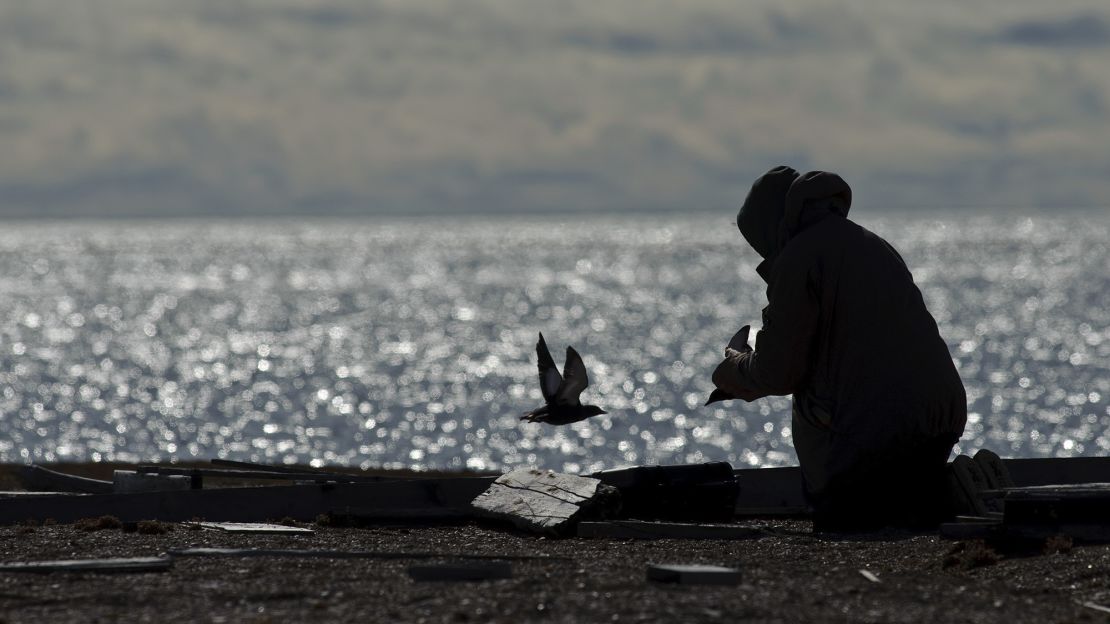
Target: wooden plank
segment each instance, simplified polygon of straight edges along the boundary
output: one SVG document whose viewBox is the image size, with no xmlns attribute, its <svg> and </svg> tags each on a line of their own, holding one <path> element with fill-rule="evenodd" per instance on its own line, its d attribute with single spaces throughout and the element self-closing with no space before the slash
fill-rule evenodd
<svg viewBox="0 0 1110 624">
<path fill-rule="evenodd" d="M 32 491 L 70 492 L 100 494 L 113 492 L 113 482 L 80 477 L 51 470 L 34 464 L 20 467 L 17 476 L 23 486 Z"/>
<path fill-rule="evenodd" d="M 736 503 L 737 516 L 797 515 L 800 511 L 810 510 L 803 494 L 800 469 L 796 466 L 789 467 L 740 469 L 734 471 L 740 488 Z M 1011 458 L 1002 460 L 1014 483 L 1018 487 L 1029 486 L 1110 482 L 1110 457 L 1079 457 L 1075 458 Z"/>
<path fill-rule="evenodd" d="M 119 573 L 159 572 L 168 570 L 172 565 L 172 559 L 160 557 L 152 558 L 126 558 L 38 561 L 0 564 L 0 572 L 40 573 L 71 572 Z"/>
<path fill-rule="evenodd" d="M 183 524 L 235 534 L 278 534 L 301 535 L 315 535 L 315 529 L 267 523 L 221 522 L 193 522 Z"/>
<path fill-rule="evenodd" d="M 798 467 L 739 469 L 734 471 L 739 488 L 735 504 L 735 515 L 750 517 L 773 515 L 799 515 L 799 512 L 808 512 L 810 508 L 804 496 L 801 473 Z"/>
<path fill-rule="evenodd" d="M 646 539 L 689 539 L 724 540 L 750 539 L 764 536 L 765 532 L 756 528 L 725 524 L 703 524 L 650 522 L 630 520 L 620 520 L 607 522 L 579 522 L 577 529 L 577 537 L 590 538 Z"/>
<path fill-rule="evenodd" d="M 320 468 L 315 468 L 300 466 L 290 466 L 221 459 L 209 460 L 213 465 L 259 473 L 275 473 L 291 475 L 314 475 L 320 477 L 334 477 L 340 480 L 349 480 L 353 478 L 360 482 L 377 482 L 403 480 L 416 480 L 430 478 L 426 475 L 397 474 L 377 475 L 361 475 Z"/>
<path fill-rule="evenodd" d="M 643 466 L 603 471 L 587 475 L 619 489 L 621 497 L 620 517 L 645 520 L 659 520 L 709 522 L 728 522 L 734 516 L 739 487 L 732 466 L 726 462 L 709 462 L 698 464 Z"/>
<path fill-rule="evenodd" d="M 591 510 L 603 510 L 612 508 L 619 504 L 619 493 L 617 489 L 606 485 L 597 479 L 533 469 L 521 469 L 501 476 L 471 502 L 474 509 L 484 516 L 506 520 L 523 529 L 539 533 L 556 534 L 566 531 Z"/>
<path fill-rule="evenodd" d="M 741 577 L 738 569 L 719 566 L 705 565 L 655 564 L 649 564 L 647 568 L 647 580 L 666 583 L 673 583 L 689 585 L 738 585 Z"/>
<path fill-rule="evenodd" d="M 271 473 L 293 473 L 297 474 L 306 473 L 317 473 L 324 474 L 328 472 L 324 470 L 297 466 L 290 466 L 233 460 L 215 458 L 210 460 L 210 464 L 243 470 L 273 472 Z"/>
<path fill-rule="evenodd" d="M 1048 486 L 1008 489 L 1006 494 L 1003 527 L 1007 534 L 1026 537 L 1048 536 L 1058 534 L 1066 535 L 1080 541 L 1095 542 L 1110 542 L 1110 484 L 1099 483 L 1062 486 Z"/>
<path fill-rule="evenodd" d="M 494 479 L 485 477 L 466 477 L 375 483 L 341 484 L 314 484 L 260 487 L 204 489 L 169 492 L 152 492 L 128 494 L 96 494 L 85 496 L 46 496 L 27 498 L 0 499 L 0 524 L 15 524 L 31 519 L 44 520 L 50 517 L 61 523 L 73 522 L 82 518 L 112 515 L 125 522 L 156 519 L 166 521 L 187 521 L 199 518 L 209 521 L 258 522 L 287 517 L 300 521 L 313 521 L 322 513 L 346 514 L 349 510 L 371 508 L 400 515 L 406 509 L 435 510 L 469 513 L 471 501 L 485 490 Z"/>
<path fill-rule="evenodd" d="M 438 581 L 442 582 L 475 581 L 505 579 L 512 578 L 512 567 L 509 562 L 501 561 L 470 561 L 462 562 L 409 566 L 408 571 L 409 576 L 416 581 Z"/>
<path fill-rule="evenodd" d="M 1017 487 L 1057 484 L 1071 484 L 1105 482 L 1110 482 L 1110 457 L 1077 457 L 1073 458 L 1022 458 L 1002 459 L 1014 483 Z"/>
<path fill-rule="evenodd" d="M 279 480 L 284 481 L 301 481 L 321 483 L 329 482 L 346 483 L 378 483 L 401 480 L 372 476 L 347 475 L 336 473 L 301 472 L 288 471 L 280 472 L 256 470 L 206 468 L 183 468 L 159 466 L 138 466 L 137 471 L 143 474 L 170 476 L 185 476 L 193 478 L 220 478 L 253 481 Z"/>
</svg>

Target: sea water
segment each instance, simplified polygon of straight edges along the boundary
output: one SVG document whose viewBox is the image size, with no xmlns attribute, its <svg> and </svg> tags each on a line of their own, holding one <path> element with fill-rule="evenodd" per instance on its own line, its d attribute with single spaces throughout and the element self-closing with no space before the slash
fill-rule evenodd
<svg viewBox="0 0 1110 624">
<path fill-rule="evenodd" d="M 5 223 L 0 244 L 0 462 L 229 459 L 389 468 L 498 470 L 527 465 L 574 472 L 637 464 L 726 460 L 738 466 L 793 465 L 789 396 L 702 407 L 726 341 L 743 323 L 758 328 L 765 288 L 754 270 L 758 257 L 742 243 L 729 215 L 639 215 L 552 220 L 510 217 L 280 221 Z M 969 419 L 959 452 L 990 448 L 1007 457 L 1106 455 L 1110 450 L 1110 217 L 1072 214 L 1064 216 L 856 216 L 860 223 L 887 238 L 907 261 L 967 387 Z M 592 382 L 582 399 L 603 406 L 609 414 L 561 428 L 519 422 L 518 415 L 540 404 L 534 343 L 542 330 L 560 367 L 567 344 L 582 353 Z"/>
</svg>

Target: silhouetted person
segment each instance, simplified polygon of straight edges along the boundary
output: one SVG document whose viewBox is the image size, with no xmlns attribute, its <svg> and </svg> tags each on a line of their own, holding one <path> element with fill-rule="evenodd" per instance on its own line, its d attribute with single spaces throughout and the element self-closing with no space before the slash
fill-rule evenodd
<svg viewBox="0 0 1110 624">
<path fill-rule="evenodd" d="M 846 218 L 851 204 L 851 188 L 836 174 L 818 171 L 802 175 L 788 167 L 776 167 L 755 181 L 738 215 L 737 226 L 746 240 L 764 259 L 756 271 L 767 283 L 767 303 L 754 351 L 731 350 L 712 376 L 716 387 L 748 402 L 770 395 L 793 395 L 792 435 L 807 495 L 815 510 L 815 527 L 820 530 L 863 529 L 886 525 L 933 526 L 947 514 L 946 461 L 966 422 L 966 394 L 947 347 L 904 261 L 888 242 Z"/>
</svg>

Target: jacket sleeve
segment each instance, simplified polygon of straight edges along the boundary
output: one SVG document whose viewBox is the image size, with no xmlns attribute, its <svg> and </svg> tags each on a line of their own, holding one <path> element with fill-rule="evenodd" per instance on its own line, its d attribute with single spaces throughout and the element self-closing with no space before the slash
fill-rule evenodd
<svg viewBox="0 0 1110 624">
<path fill-rule="evenodd" d="M 780 258 L 771 277 L 768 289 L 768 304 L 763 311 L 763 326 L 757 337 L 755 350 L 739 361 L 741 383 L 759 396 L 793 394 L 806 378 L 812 362 L 813 345 L 819 322 L 819 298 L 818 279 L 814 267 L 795 258 Z"/>
</svg>

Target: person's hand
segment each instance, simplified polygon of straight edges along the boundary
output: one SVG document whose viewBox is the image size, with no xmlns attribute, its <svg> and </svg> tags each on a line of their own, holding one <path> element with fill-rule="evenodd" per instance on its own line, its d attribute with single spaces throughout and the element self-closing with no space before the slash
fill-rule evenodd
<svg viewBox="0 0 1110 624">
<path fill-rule="evenodd" d="M 740 371 L 740 367 L 753 351 L 749 346 L 744 345 L 740 351 L 731 347 L 725 349 L 725 358 L 716 368 L 712 376 L 712 380 L 715 386 L 735 398 L 739 398 L 749 402 L 759 398 L 756 392 L 749 388 L 745 387 Z"/>
</svg>

